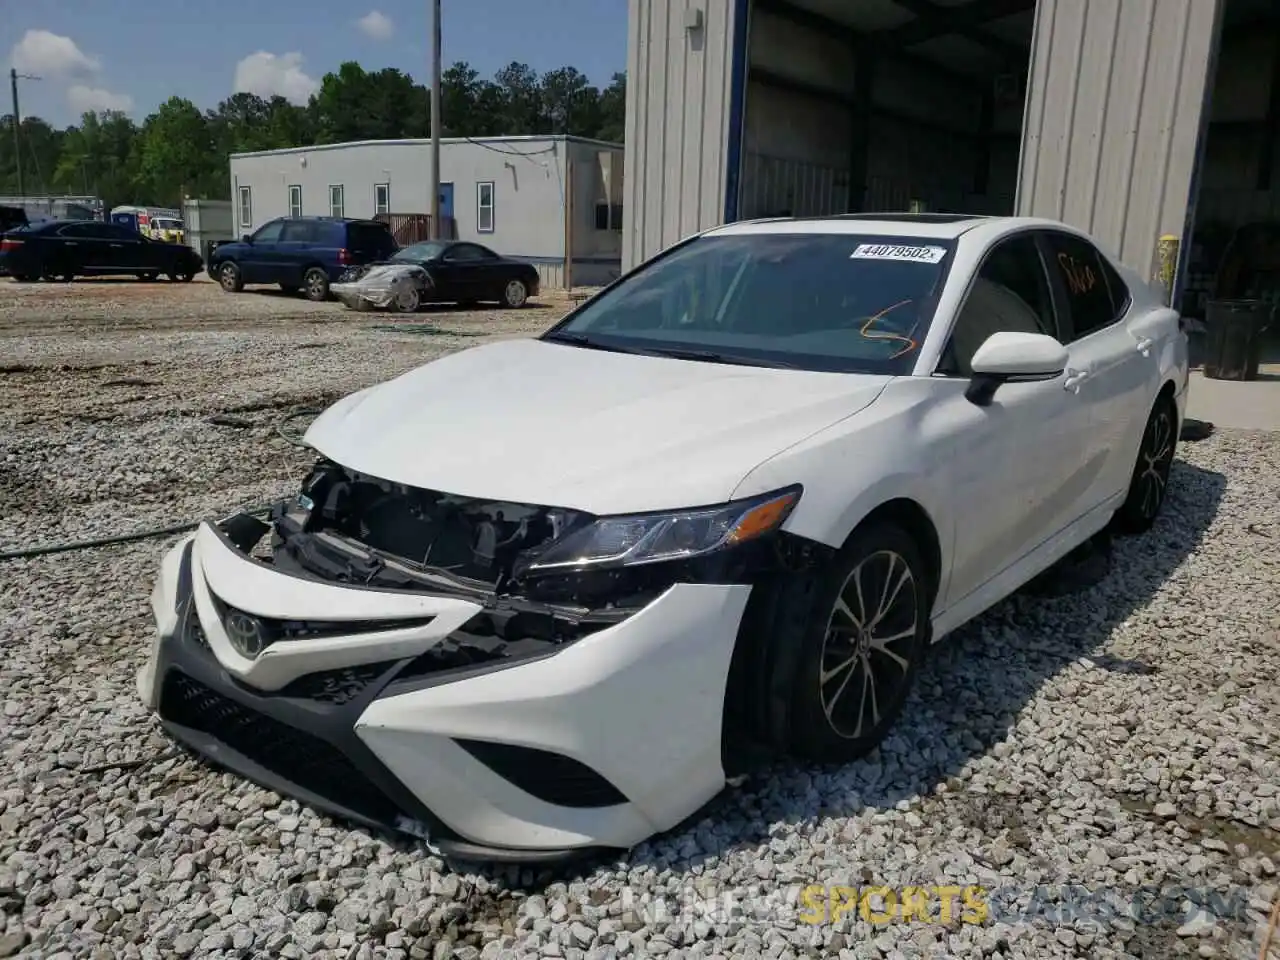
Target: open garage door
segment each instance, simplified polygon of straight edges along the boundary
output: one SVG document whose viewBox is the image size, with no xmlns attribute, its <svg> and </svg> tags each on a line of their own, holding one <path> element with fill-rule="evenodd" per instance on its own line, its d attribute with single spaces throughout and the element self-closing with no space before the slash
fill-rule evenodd
<svg viewBox="0 0 1280 960">
<path fill-rule="evenodd" d="M 737 161 L 740 171 L 737 207 L 727 219 L 916 209 L 942 212 L 1013 213 L 1024 97 L 1036 0 L 753 0 L 750 6 L 745 104 Z"/>
</svg>

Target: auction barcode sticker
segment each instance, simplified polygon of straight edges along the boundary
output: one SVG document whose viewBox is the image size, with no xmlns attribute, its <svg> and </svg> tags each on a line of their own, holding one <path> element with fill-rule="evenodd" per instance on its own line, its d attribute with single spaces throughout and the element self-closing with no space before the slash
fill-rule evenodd
<svg viewBox="0 0 1280 960">
<path fill-rule="evenodd" d="M 922 246 L 873 244 L 860 244 L 851 255 L 850 259 L 868 259 L 901 261 L 937 264 L 942 260 L 946 252 L 944 247 L 930 245 Z"/>
</svg>

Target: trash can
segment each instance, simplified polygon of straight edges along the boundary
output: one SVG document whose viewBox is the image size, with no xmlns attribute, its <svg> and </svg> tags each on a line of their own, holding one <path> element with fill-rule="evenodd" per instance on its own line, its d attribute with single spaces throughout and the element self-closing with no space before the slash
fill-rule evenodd
<svg viewBox="0 0 1280 960">
<path fill-rule="evenodd" d="M 1205 325 L 1207 329 L 1203 373 L 1209 379 L 1248 381 L 1257 380 L 1263 332 L 1269 327 L 1274 307 L 1262 300 L 1210 300 L 1206 306 Z"/>
</svg>

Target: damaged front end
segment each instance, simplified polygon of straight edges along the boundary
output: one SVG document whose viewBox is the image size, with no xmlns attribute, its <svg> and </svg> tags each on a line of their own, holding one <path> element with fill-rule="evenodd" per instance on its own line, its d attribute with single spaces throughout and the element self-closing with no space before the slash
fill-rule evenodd
<svg viewBox="0 0 1280 960">
<path fill-rule="evenodd" d="M 431 274 L 424 268 L 415 264 L 386 263 L 354 268 L 344 273 L 339 282 L 331 285 L 330 291 L 338 300 L 351 309 L 359 310 L 396 308 L 405 311 L 414 310 L 427 297 L 432 287 Z"/>
<path fill-rule="evenodd" d="M 216 764 L 345 819 L 423 837 L 447 855 L 527 861 L 595 848 L 624 849 L 684 818 L 721 788 L 730 765 L 721 741 L 745 730 L 725 689 L 734 686 L 743 702 L 763 704 L 768 692 L 733 680 L 757 641 L 739 642 L 760 583 L 811 561 L 814 545 L 779 529 L 800 496 L 799 487 L 712 507 L 604 518 L 572 509 L 471 498 L 396 484 L 320 459 L 296 495 L 275 505 L 268 522 L 245 514 L 202 525 L 167 554 L 151 601 L 158 629 L 151 656 L 138 675 L 139 694 L 173 736 Z"/>
<path fill-rule="evenodd" d="M 675 583 L 750 583 L 763 572 L 785 564 L 776 537 L 756 537 L 734 549 L 698 550 L 696 540 L 720 535 L 715 517 L 681 517 L 686 529 L 666 530 L 665 550 L 645 518 L 624 518 L 639 528 L 605 531 L 603 549 L 626 550 L 626 539 L 649 540 L 649 562 L 618 563 L 582 554 L 589 533 L 598 546 L 600 518 L 583 512 L 553 507 L 477 499 L 410 487 L 365 475 L 322 459 L 305 480 L 297 497 L 277 504 L 272 513 L 272 563 L 278 570 L 329 582 L 396 591 L 427 592 L 481 603 L 487 627 L 495 634 L 557 645 L 621 621 L 648 604 Z M 778 502 L 775 530 L 798 495 L 788 492 Z"/>
</svg>

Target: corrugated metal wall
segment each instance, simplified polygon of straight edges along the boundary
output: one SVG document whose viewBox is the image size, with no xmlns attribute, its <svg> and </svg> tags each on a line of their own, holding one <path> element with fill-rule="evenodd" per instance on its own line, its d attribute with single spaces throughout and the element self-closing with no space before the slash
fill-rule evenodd
<svg viewBox="0 0 1280 960">
<path fill-rule="evenodd" d="M 629 0 L 627 73 L 628 77 L 625 140 L 623 269 L 628 269 L 683 237 L 721 223 L 724 216 L 733 79 L 732 58 L 739 0 Z M 684 16 L 690 7 L 702 9 L 703 24 L 700 30 L 687 30 Z"/>
<path fill-rule="evenodd" d="M 1183 234 L 1196 168 L 1206 93 L 1219 32 L 1221 0 L 1039 0 L 1021 159 L 1017 207 L 1019 214 L 1055 217 L 1094 234 L 1127 264 L 1145 274 L 1151 270 L 1157 238 L 1164 233 Z"/>
</svg>

